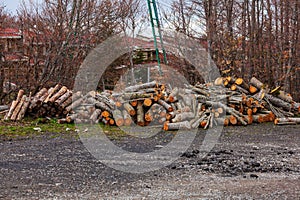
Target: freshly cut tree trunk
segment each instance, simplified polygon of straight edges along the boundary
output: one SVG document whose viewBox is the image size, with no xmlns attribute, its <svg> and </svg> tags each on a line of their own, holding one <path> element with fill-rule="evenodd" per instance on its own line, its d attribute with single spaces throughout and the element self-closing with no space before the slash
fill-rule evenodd
<svg viewBox="0 0 300 200">
<path fill-rule="evenodd" d="M 146 98 L 143 103 L 144 106 L 149 107 L 152 105 L 152 99 L 148 98 Z"/>
<path fill-rule="evenodd" d="M 252 77 L 250 81 L 250 84 L 260 90 L 261 89 L 265 87 L 265 85 L 260 81 L 256 78 L 254 77 Z"/>
<path fill-rule="evenodd" d="M 265 114 L 253 115 L 253 122 L 259 123 L 272 122 L 276 119 L 276 116 L 271 112 L 268 113 L 270 114 Z"/>
<path fill-rule="evenodd" d="M 275 119 L 274 123 L 277 125 L 283 125 L 296 124 L 300 124 L 300 118 L 279 118 Z"/>
<path fill-rule="evenodd" d="M 146 114 L 145 112 L 145 121 L 148 122 L 152 122 L 153 121 L 153 117 L 154 115 L 151 109 L 150 108 Z"/>
<path fill-rule="evenodd" d="M 166 131 L 171 130 L 187 129 L 191 129 L 191 125 L 190 125 L 189 121 L 182 121 L 184 122 L 173 123 L 165 122 L 164 125 L 163 129 Z"/>
<path fill-rule="evenodd" d="M 256 86 L 250 85 L 249 88 L 249 92 L 252 94 L 254 94 L 258 92 L 258 88 L 254 87 Z"/>
<path fill-rule="evenodd" d="M 121 111 L 116 109 L 116 110 L 113 111 L 113 115 L 116 125 L 119 127 L 123 126 L 125 121 L 124 120 L 123 115 Z"/>
<path fill-rule="evenodd" d="M 276 94 L 272 94 L 275 96 L 282 100 L 283 100 L 289 103 L 293 103 L 293 99 L 290 94 L 287 93 L 281 90 L 278 91 L 274 93 Z"/>
<path fill-rule="evenodd" d="M 235 82 L 235 84 L 236 84 L 241 87 L 247 91 L 249 90 L 249 86 L 245 81 L 245 80 L 241 78 L 237 78 Z"/>
<path fill-rule="evenodd" d="M 77 100 L 72 103 L 72 104 L 65 108 L 65 111 L 69 112 L 68 113 L 72 110 L 73 110 L 79 106 L 84 102 L 85 98 L 81 98 Z"/>
<path fill-rule="evenodd" d="M 176 101 L 177 100 L 177 96 L 179 92 L 179 90 L 176 86 L 171 92 L 168 97 L 168 101 L 172 103 Z"/>
<path fill-rule="evenodd" d="M 43 88 L 38 92 L 36 94 L 31 101 L 29 108 L 29 110 L 31 110 L 37 106 L 37 102 L 39 101 L 41 97 L 48 93 L 48 90 L 45 88 Z"/>
<path fill-rule="evenodd" d="M 128 112 L 125 110 L 122 111 L 122 112 L 124 120 L 124 125 L 126 126 L 130 126 L 132 123 L 132 119 Z"/>
<path fill-rule="evenodd" d="M 165 101 L 161 99 L 157 101 L 159 102 L 158 103 L 165 108 L 168 112 L 172 112 L 173 111 L 173 107 Z"/>
<path fill-rule="evenodd" d="M 237 125 L 237 121 L 238 122 L 236 117 L 232 115 L 230 115 L 229 120 L 230 124 L 235 125 Z"/>
<path fill-rule="evenodd" d="M 137 123 L 139 126 L 143 126 L 145 125 L 145 121 L 144 119 L 145 115 L 144 113 L 143 104 L 142 102 L 138 102 L 137 109 Z"/>
<path fill-rule="evenodd" d="M 131 106 L 132 105 L 134 107 L 136 107 L 138 105 L 138 101 L 136 100 L 131 101 L 129 102 Z"/>
<path fill-rule="evenodd" d="M 123 105 L 125 109 L 130 115 L 131 116 L 137 115 L 136 114 L 136 112 L 134 108 L 128 103 L 124 103 L 124 105 Z"/>
</svg>

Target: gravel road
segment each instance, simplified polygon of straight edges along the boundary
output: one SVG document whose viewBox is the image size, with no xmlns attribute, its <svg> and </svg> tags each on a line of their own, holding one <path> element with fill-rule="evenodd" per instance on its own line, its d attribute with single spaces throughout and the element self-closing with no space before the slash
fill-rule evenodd
<svg viewBox="0 0 300 200">
<path fill-rule="evenodd" d="M 172 164 L 159 170 L 143 174 L 130 174 L 114 170 L 102 164 L 90 154 L 76 135 L 63 135 L 59 136 L 48 133 L 30 138 L 18 138 L 11 140 L 0 139 L 0 199 L 300 199 L 300 126 L 274 126 L 272 123 L 245 127 L 226 127 L 213 150 L 203 159 L 199 157 L 197 146 L 202 139 L 205 133 L 200 130 L 193 144 L 179 159 Z M 172 139 L 172 133 L 167 133 L 154 138 L 139 140 L 128 136 L 116 139 L 115 143 L 127 150 L 144 152 L 158 146 L 162 146 Z"/>
</svg>

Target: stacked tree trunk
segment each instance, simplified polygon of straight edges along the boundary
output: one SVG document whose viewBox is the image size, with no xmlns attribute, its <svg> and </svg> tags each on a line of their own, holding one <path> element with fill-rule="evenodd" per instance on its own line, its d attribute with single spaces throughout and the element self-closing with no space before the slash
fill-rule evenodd
<svg viewBox="0 0 300 200">
<path fill-rule="evenodd" d="M 7 113 L 4 118 L 5 120 L 18 121 L 24 118 L 26 112 L 30 103 L 30 97 L 31 95 L 28 96 L 24 95 L 24 90 L 21 90 L 18 92 L 17 99 L 13 101 L 11 106 L 8 112 Z"/>
<path fill-rule="evenodd" d="M 44 88 L 32 97 L 24 95 L 24 91 L 20 89 L 17 99 L 12 104 L 8 112 L 5 117 L 6 120 L 21 120 L 26 115 L 37 117 L 53 117 L 60 118 L 59 123 L 102 123 L 115 126 L 129 126 L 134 125 L 143 126 L 160 125 L 165 130 L 191 129 L 200 127 L 205 129 L 220 125 L 249 125 L 253 123 L 275 122 L 277 124 L 295 124 L 300 122 L 299 118 L 293 118 L 300 110 L 300 104 L 294 101 L 291 96 L 284 92 L 279 87 L 272 90 L 255 78 L 252 78 L 249 83 L 240 78 L 222 77 L 217 79 L 213 83 L 205 84 L 187 85 L 183 88 L 168 88 L 164 85 L 160 84 L 155 81 L 128 87 L 120 92 L 107 91 L 100 93 L 92 91 L 87 94 L 83 94 L 79 92 L 74 93 L 64 86 L 58 84 L 48 89 Z"/>
</svg>

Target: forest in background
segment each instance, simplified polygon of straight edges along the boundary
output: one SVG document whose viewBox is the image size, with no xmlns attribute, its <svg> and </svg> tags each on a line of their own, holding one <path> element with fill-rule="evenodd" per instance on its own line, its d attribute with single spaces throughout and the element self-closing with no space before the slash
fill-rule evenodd
<svg viewBox="0 0 300 200">
<path fill-rule="evenodd" d="M 161 15 L 161 21 L 164 26 L 183 33 L 200 41 L 207 40 L 207 49 L 220 70 L 231 70 L 227 75 L 242 77 L 247 80 L 254 76 L 272 87 L 283 86 L 283 89 L 291 93 L 294 98 L 299 101 L 300 97 L 300 62 L 299 58 L 300 48 L 299 33 L 300 29 L 299 24 L 300 0 L 247 0 L 243 1 L 237 0 L 176 0 L 169 3 L 158 1 Z M 4 5 L 0 5 L 0 28 L 11 27 L 18 28 L 23 31 L 29 31 L 33 33 L 28 46 L 32 47 L 27 54 L 33 62 L 28 71 L 35 75 L 36 86 L 42 86 L 50 81 L 59 82 L 68 86 L 72 86 L 74 77 L 80 65 L 90 50 L 112 35 L 123 32 L 134 37 L 136 32 L 142 31 L 144 27 L 150 27 L 148 12 L 145 1 L 139 0 L 104 0 L 100 1 L 86 0 L 46 0 L 40 5 L 35 4 L 25 0 L 18 10 L 17 14 L 13 15 L 7 12 Z M 35 44 L 40 42 L 46 44 L 46 50 L 42 55 L 35 50 Z M 0 77 L 4 77 L 4 67 L 9 64 L 1 60 Z M 41 58 L 44 61 L 42 67 L 40 63 Z"/>
</svg>

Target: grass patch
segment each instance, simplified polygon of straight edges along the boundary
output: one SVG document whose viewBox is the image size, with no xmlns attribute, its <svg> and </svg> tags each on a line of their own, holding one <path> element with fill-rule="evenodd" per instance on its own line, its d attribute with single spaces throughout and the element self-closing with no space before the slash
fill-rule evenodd
<svg viewBox="0 0 300 200">
<path fill-rule="evenodd" d="M 19 122 L 0 121 L 0 136 L 7 138 L 28 137 L 29 137 L 50 133 L 54 135 L 62 135 L 66 134 L 75 133 L 75 129 L 76 129 L 74 124 L 59 124 L 53 119 L 48 120 L 42 119 L 35 119 L 27 118 Z"/>
</svg>

